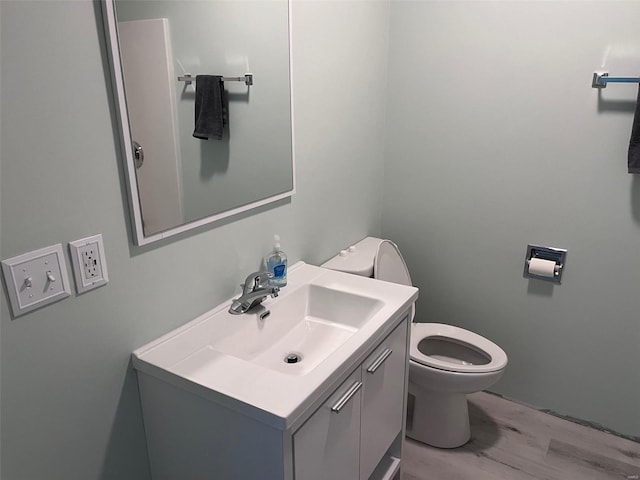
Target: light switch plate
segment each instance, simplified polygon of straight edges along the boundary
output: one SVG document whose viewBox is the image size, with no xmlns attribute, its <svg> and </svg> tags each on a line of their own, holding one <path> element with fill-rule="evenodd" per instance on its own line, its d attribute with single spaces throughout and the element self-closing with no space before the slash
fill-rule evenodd
<svg viewBox="0 0 640 480">
<path fill-rule="evenodd" d="M 67 297 L 70 295 L 70 285 L 61 243 L 24 254 L 2 261 L 2 268 L 13 314 L 16 317 Z"/>
</svg>

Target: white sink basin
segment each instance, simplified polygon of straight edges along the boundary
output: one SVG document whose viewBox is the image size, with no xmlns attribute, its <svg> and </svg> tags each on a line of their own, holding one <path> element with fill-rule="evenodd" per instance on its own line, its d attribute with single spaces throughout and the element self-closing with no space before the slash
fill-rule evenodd
<svg viewBox="0 0 640 480">
<path fill-rule="evenodd" d="M 372 338 L 384 335 L 391 324 L 396 323 L 417 296 L 417 289 L 338 272 L 299 262 L 289 269 L 288 283 L 277 298 L 269 298 L 248 313 L 237 315 L 228 314 L 230 300 L 181 327 L 133 352 L 133 366 L 139 371 L 225 404 L 264 421 L 285 422 L 306 402 L 312 401 L 314 392 L 331 379 L 349 359 L 363 353 Z M 297 355 L 295 364 L 286 362 L 289 355 Z"/>
<path fill-rule="evenodd" d="M 342 291 L 313 284 L 307 284 L 291 292 L 291 294 L 269 305 L 269 315 L 261 321 L 260 315 L 238 316 L 229 318 L 231 325 L 228 334 L 212 341 L 207 347 L 211 350 L 236 357 L 273 370 L 288 374 L 305 375 L 347 340 L 384 305 L 380 300 L 370 297 Z M 259 314 L 267 313 L 264 306 Z"/>
</svg>

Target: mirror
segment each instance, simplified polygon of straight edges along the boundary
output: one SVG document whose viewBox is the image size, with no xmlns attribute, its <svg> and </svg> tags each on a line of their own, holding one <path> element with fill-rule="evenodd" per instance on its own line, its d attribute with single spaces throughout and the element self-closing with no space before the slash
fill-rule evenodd
<svg viewBox="0 0 640 480">
<path fill-rule="evenodd" d="M 295 191 L 294 164 L 292 142 L 292 115 L 290 41 L 290 6 L 288 0 L 103 0 L 103 9 L 119 122 L 135 242 L 142 245 L 291 196 Z M 220 139 L 203 139 L 194 137 L 196 110 L 196 75 L 218 75 L 223 77 L 222 109 L 223 131 Z"/>
</svg>

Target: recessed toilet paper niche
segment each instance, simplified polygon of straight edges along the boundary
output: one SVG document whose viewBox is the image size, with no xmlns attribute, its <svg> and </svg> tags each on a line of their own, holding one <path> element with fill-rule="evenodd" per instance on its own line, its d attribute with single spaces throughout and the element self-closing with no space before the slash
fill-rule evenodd
<svg viewBox="0 0 640 480">
<path fill-rule="evenodd" d="M 533 245 L 528 244 L 524 268 L 524 277 L 528 277 L 560 284 L 565 265 L 567 250 L 550 247 Z"/>
</svg>

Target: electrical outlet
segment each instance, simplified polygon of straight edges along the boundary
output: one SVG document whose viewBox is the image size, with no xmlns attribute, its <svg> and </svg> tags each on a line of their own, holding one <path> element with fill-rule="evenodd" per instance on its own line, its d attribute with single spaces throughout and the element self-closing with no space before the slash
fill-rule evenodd
<svg viewBox="0 0 640 480">
<path fill-rule="evenodd" d="M 92 236 L 71 242 L 69 244 L 77 291 L 81 293 L 98 287 L 104 285 L 108 282 L 108 276 L 102 234 Z"/>
<path fill-rule="evenodd" d="M 82 272 L 83 280 L 97 280 L 102 278 L 102 272 L 99 254 L 99 247 L 97 241 L 93 242 L 90 242 L 85 245 L 79 247 L 79 252 L 82 262 Z"/>
</svg>

